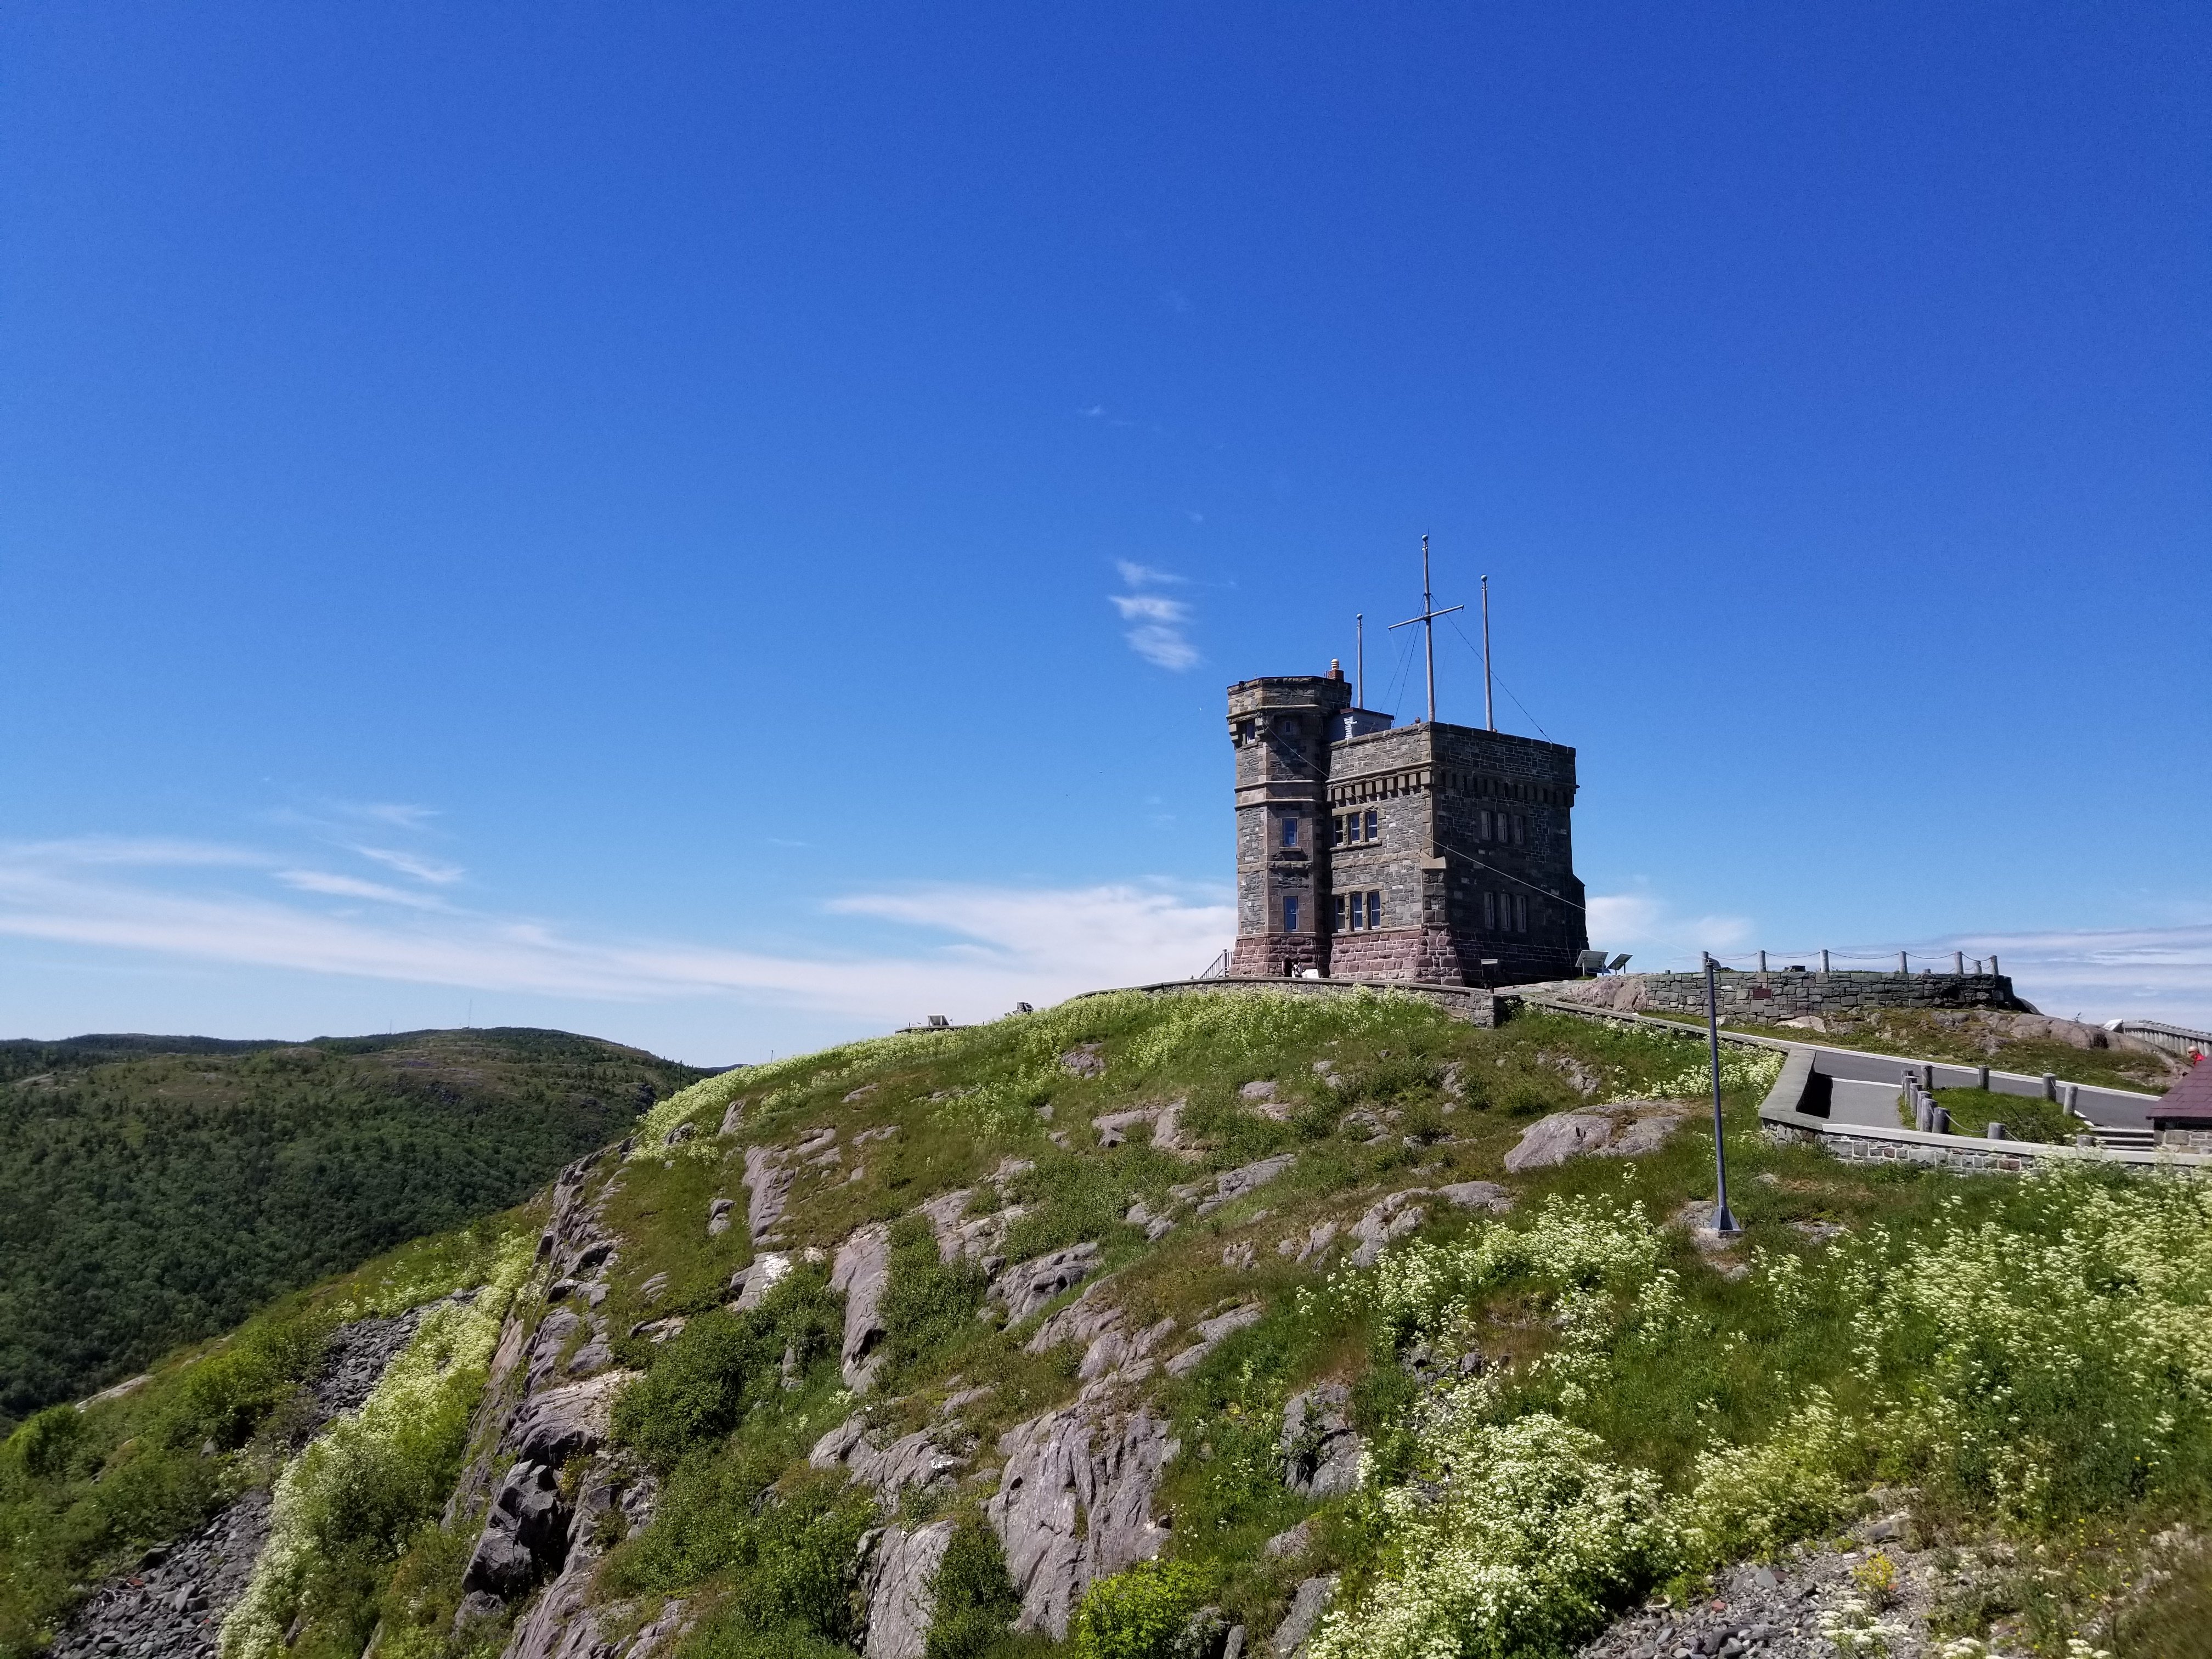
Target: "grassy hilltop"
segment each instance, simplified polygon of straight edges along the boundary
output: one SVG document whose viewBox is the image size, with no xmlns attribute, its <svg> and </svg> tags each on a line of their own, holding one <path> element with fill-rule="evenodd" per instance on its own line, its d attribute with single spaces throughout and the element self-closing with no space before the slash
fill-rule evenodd
<svg viewBox="0 0 2212 1659">
<path fill-rule="evenodd" d="M 620 1135 L 640 1112 L 703 1073 L 617 1044 L 548 1030 L 424 1031 L 295 1044 L 129 1036 L 0 1043 L 0 1430 L 49 1402 L 77 1397 L 136 1370 L 174 1346 L 226 1330 L 272 1297 L 349 1267 L 405 1239 L 450 1228 L 520 1200 L 570 1158 Z"/>
<path fill-rule="evenodd" d="M 967 1030 L 884 1038 L 704 1080 L 653 1106 L 626 1160 L 601 1159 L 583 1185 L 617 1244 L 593 1316 L 629 1381 L 612 1407 L 611 1455 L 651 1470 L 659 1503 L 635 1529 L 606 1510 L 578 1590 L 628 1632 L 680 1601 L 684 1630 L 655 1659 L 830 1659 L 860 1640 L 863 1536 L 947 1522 L 927 1659 L 1171 1659 L 1207 1606 L 1264 1639 L 1306 1583 L 1340 1574 L 1308 1656 L 1565 1654 L 1656 1593 L 1695 1609 L 1732 1562 L 1793 1559 L 1881 1512 L 1928 1626 L 1968 1653 L 2064 1653 L 2078 1634 L 2126 1659 L 2199 1651 L 2210 1582 L 2192 1541 L 2212 1520 L 2212 1201 L 2197 1184 L 2095 1175 L 2033 1182 L 1847 1165 L 1755 1133 L 1769 1064 L 1733 1053 L 1723 1067 L 1739 1245 L 1700 1242 L 1686 1225 L 1711 1198 L 1711 1138 L 1692 1111 L 1663 1143 L 1509 1173 L 1504 1159 L 1540 1119 L 1613 1103 L 1697 1101 L 1711 1089 L 1700 1044 L 1536 1012 L 1481 1031 L 1408 998 L 1120 994 Z M 580 1294 L 533 1260 L 546 1202 L 416 1246 L 267 1310 L 218 1349 L 173 1355 L 137 1395 L 31 1420 L 0 1455 L 0 1651 L 20 1656 L 94 1577 L 288 1464 L 288 1403 L 333 1322 L 482 1285 L 474 1303 L 439 1316 L 363 1412 L 284 1474 L 271 1560 L 227 1629 L 225 1659 L 272 1656 L 443 1659 L 499 1654 L 528 1601 L 454 1630 L 485 1490 L 440 1524 L 465 1464 L 496 1449 L 477 1412 L 501 1317 L 544 1330 Z M 1170 1328 L 1160 1358 L 1223 1332 L 1192 1364 L 1124 1370 L 1121 1400 L 1172 1431 L 1151 1511 L 1165 1524 L 1158 1556 L 1089 1583 L 1062 1639 L 1012 1628 L 1024 1599 L 986 1512 L 1011 1434 L 1089 1395 L 1082 1341 L 1035 1349 L 1040 1327 L 1094 1285 L 1129 1334 Z M 873 1224 L 890 1228 L 874 1388 L 856 1398 L 840 1373 L 847 1300 L 830 1286 L 830 1257 Z M 880 1446 L 926 1431 L 951 1468 L 885 1500 L 808 1452 L 857 1411 Z M 1295 1472 L 1317 1449 L 1285 1431 L 1285 1406 L 1331 1384 L 1363 1451 L 1358 1491 L 1300 1491 Z M 755 1262 L 742 1178 L 775 1151 L 795 1176 L 769 1243 L 792 1264 L 764 1298 L 729 1309 L 731 1275 Z M 1011 1324 L 1000 1294 L 1019 1265 L 1086 1243 L 1100 1248 L 1095 1274 Z M 1864 1602 L 1829 1608 L 1832 1651 L 1885 1651 L 1881 1552 L 1864 1553 Z M 1142 1121 L 1099 1132 L 1097 1120 L 1181 1101 L 1170 1147 Z M 939 1248 L 940 1224 L 990 1228 L 988 1261 Z M 1218 1201 L 1220 1176 L 1288 1156 L 1270 1179 Z M 1439 1200 L 1439 1189 L 1479 1181 L 1503 1189 L 1492 1209 Z M 589 1324 L 571 1328 L 547 1363 L 580 1358 Z M 1376 1250 L 1354 1266 L 1346 1229 L 1364 1222 Z M 603 1466 L 579 1456 L 561 1474 L 574 1493 Z"/>
</svg>

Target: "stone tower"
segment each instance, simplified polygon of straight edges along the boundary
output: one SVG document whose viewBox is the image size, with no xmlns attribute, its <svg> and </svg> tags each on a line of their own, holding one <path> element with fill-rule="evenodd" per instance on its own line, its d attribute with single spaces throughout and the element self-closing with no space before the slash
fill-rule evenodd
<svg viewBox="0 0 2212 1659">
<path fill-rule="evenodd" d="M 1250 679 L 1229 688 L 1229 725 L 1236 760 L 1238 934 L 1229 971 L 1235 975 L 1276 977 L 1316 969 L 1330 977 L 1502 984 L 1568 977 L 1588 943 L 1582 884 L 1573 873 L 1570 817 L 1577 787 L 1571 747 L 1438 721 L 1395 727 L 1390 716 L 1352 707 L 1351 689 L 1334 664 L 1328 675 Z"/>
</svg>

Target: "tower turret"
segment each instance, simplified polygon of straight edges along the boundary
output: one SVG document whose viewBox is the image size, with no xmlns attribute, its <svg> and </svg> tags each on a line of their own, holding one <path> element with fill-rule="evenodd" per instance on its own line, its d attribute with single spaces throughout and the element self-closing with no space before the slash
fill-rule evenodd
<svg viewBox="0 0 2212 1659">
<path fill-rule="evenodd" d="M 1352 704 L 1352 688 L 1335 665 L 1327 676 L 1260 678 L 1230 686 L 1228 720 L 1236 757 L 1236 817 L 1239 932 L 1229 970 L 1234 975 L 1279 976 L 1326 965 L 1328 777 L 1329 747 Z"/>
</svg>

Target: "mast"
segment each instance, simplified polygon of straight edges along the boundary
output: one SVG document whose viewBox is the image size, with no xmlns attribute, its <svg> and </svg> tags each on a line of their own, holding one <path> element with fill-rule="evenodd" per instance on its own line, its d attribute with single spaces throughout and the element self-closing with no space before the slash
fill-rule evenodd
<svg viewBox="0 0 2212 1659">
<path fill-rule="evenodd" d="M 1436 700 L 1434 671 L 1433 622 L 1437 617 L 1449 615 L 1465 607 L 1457 605 L 1437 611 L 1433 605 L 1430 574 L 1429 536 L 1422 536 L 1422 551 L 1424 579 L 1424 611 L 1420 616 L 1392 626 L 1393 629 L 1419 623 L 1424 626 L 1426 637 L 1427 702 L 1429 724 L 1434 725 L 1436 719 Z"/>
<path fill-rule="evenodd" d="M 1485 704 L 1486 729 L 1496 732 L 1492 693 L 1489 596 L 1486 574 L 1480 578 L 1483 625 L 1483 659 L 1485 680 Z"/>
<path fill-rule="evenodd" d="M 1356 613 L 1355 706 L 1364 708 L 1364 613 Z"/>
</svg>

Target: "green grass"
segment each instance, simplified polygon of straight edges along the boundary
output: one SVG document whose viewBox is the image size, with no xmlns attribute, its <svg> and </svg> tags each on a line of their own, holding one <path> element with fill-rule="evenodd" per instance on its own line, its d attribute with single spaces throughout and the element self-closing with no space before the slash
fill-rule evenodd
<svg viewBox="0 0 2212 1659">
<path fill-rule="evenodd" d="M 2012 1138 L 2046 1144 L 2070 1145 L 2082 1126 L 2057 1103 L 2039 1097 L 2008 1095 L 1976 1089 L 1940 1089 L 1935 1091 L 1936 1101 L 1950 1113 L 1952 1133 L 1961 1135 L 1984 1137 L 1991 1121 L 2001 1121 Z"/>
<path fill-rule="evenodd" d="M 918 1202 L 964 1187 L 977 1213 L 1020 1205 L 1006 1249 L 1015 1259 L 1085 1239 L 1101 1243 L 1127 1330 L 1258 1301 L 1266 1312 L 1187 1376 L 1146 1385 L 1181 1446 L 1158 1499 L 1175 1522 L 1165 1560 L 1094 1589 L 1068 1647 L 1117 1659 L 1161 1659 L 1200 1601 L 1264 1634 L 1305 1576 L 1341 1571 L 1340 1624 L 1315 1656 L 1409 1652 L 1407 1630 L 1451 1632 L 1441 1652 L 1564 1655 L 1614 1609 L 1659 1591 L 1698 1595 L 1708 1571 L 1832 1533 L 1871 1481 L 1911 1489 L 1920 1529 L 1965 1550 L 2000 1540 L 2033 1567 L 1945 1615 L 1959 1635 L 2027 1613 L 2038 1650 L 2061 1655 L 2069 1630 L 2135 1659 L 2186 1626 L 2205 1575 L 2184 1561 L 2148 1600 L 2128 1588 L 2162 1528 L 2212 1522 L 2211 1361 L 2197 1334 L 2212 1301 L 2212 1222 L 2194 1188 L 2096 1173 L 2034 1182 L 1845 1164 L 1759 1134 L 1763 1080 L 1740 1061 L 1723 1072 L 1733 1200 L 1747 1237 L 1717 1261 L 1668 1219 L 1711 1197 L 1712 1137 L 1695 1119 L 1637 1161 L 1595 1157 L 1508 1177 L 1501 1161 L 1536 1116 L 1586 1101 L 1704 1094 L 1701 1042 L 1538 1012 L 1489 1031 L 1400 997 L 1152 999 L 1117 994 L 970 1030 L 878 1041 L 708 1080 L 658 1103 L 628 1161 L 605 1164 L 608 1222 L 623 1237 L 605 1307 L 622 1361 L 647 1373 L 617 1407 L 618 1435 L 662 1473 L 661 1509 L 605 1562 L 595 1594 L 648 1611 L 680 1595 L 701 1620 L 681 1656 L 850 1652 L 858 1537 L 883 1519 L 840 1474 L 807 1468 L 808 1448 L 847 1414 L 825 1258 L 860 1224 L 892 1223 L 884 1386 L 862 1405 L 880 1438 L 942 1425 L 945 1398 L 982 1389 L 945 1432 L 987 1473 L 1002 1431 L 1075 1395 L 1078 1348 L 1024 1352 L 1033 1323 L 1001 1329 L 972 1267 L 941 1261 Z M 465 1541 L 370 1518 L 327 1541 L 333 1559 L 399 1557 L 346 1592 L 383 1618 L 394 1659 L 461 1659 L 449 1631 Z M 1013 1659 L 1051 1646 L 1011 1632 L 1006 1566 L 976 1513 L 988 1480 L 910 1498 L 902 1520 L 955 1519 L 929 1659 Z M 802 1173 L 782 1227 L 787 1249 L 817 1250 L 757 1313 L 723 1312 L 728 1276 L 750 1257 L 743 1226 L 708 1237 L 708 1203 L 738 1198 L 746 1146 L 787 1146 L 816 1126 L 836 1127 L 842 1159 Z M 1439 1205 L 1372 1270 L 1297 1265 L 1274 1247 L 1404 1188 L 1500 1181 L 1518 1201 L 1503 1221 Z M 129 1490 L 122 1420 L 93 1413 L 82 1428 L 40 1419 L 10 1443 L 8 1478 L 40 1494 L 51 1538 L 74 1500 Z M 216 1460 L 234 1482 L 283 1414 L 293 1362 L 279 1349 L 190 1393 L 167 1372 L 134 1433 L 173 1413 L 239 1443 Z M 1321 1502 L 1285 1490 L 1279 1438 L 1284 1401 L 1318 1382 L 1344 1383 L 1370 1458 L 1367 1491 Z M 1151 1243 L 1124 1212 L 1277 1150 L 1299 1155 L 1279 1181 Z M 1180 1099 L 1185 1151 L 1097 1144 L 1097 1115 Z M 1474 1547 L 1527 1593 L 1504 1613 L 1469 1600 L 1458 1552 Z M 635 1321 L 678 1312 L 690 1322 L 665 1346 L 622 1336 Z M 1315 1544 L 1302 1559 L 1268 1559 L 1265 1540 L 1309 1519 Z M 428 1244 L 379 1292 L 453 1268 Z M 1060 1056 L 1096 1044 L 1103 1074 L 1071 1076 Z M 1238 1088 L 1273 1081 L 1279 1113 L 1255 1112 Z M 53 1571 L 85 1574 L 104 1558 L 93 1547 Z"/>
</svg>

